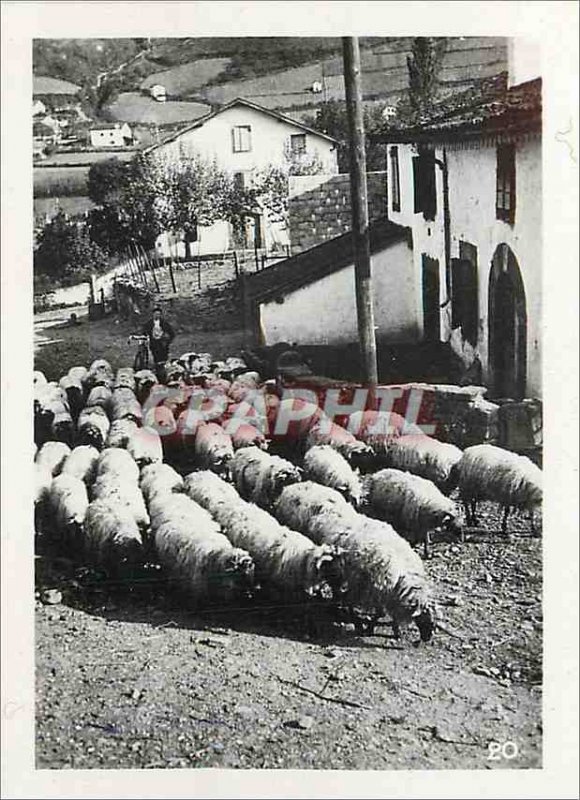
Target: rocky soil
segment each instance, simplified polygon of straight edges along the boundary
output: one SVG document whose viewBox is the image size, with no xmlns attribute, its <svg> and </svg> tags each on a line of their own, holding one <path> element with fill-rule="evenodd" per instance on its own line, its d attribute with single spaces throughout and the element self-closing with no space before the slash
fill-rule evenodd
<svg viewBox="0 0 580 800">
<path fill-rule="evenodd" d="M 195 767 L 333 769 L 459 769 L 540 768 L 542 761 L 542 662 L 542 539 L 530 537 L 527 519 L 510 517 L 511 537 L 499 534 L 499 515 L 493 506 L 486 506 L 479 529 L 468 534 L 466 543 L 436 542 L 427 565 L 442 610 L 443 626 L 428 645 L 419 643 L 417 631 L 408 628 L 397 641 L 387 626 L 379 627 L 373 636 L 359 637 L 350 626 L 329 623 L 315 636 L 309 635 L 297 609 L 267 607 L 254 601 L 240 608 L 195 611 L 166 584 L 161 573 L 153 570 L 149 580 L 115 587 L 38 545 L 36 614 L 37 690 L 36 761 L 38 768 L 191 768 Z"/>
</svg>

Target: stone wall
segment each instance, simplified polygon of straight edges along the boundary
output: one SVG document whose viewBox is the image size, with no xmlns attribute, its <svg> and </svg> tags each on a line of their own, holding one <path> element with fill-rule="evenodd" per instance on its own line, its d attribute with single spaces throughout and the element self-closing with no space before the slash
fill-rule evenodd
<svg viewBox="0 0 580 800">
<path fill-rule="evenodd" d="M 348 174 L 296 176 L 290 177 L 289 196 L 289 229 L 292 255 L 301 252 L 345 233 L 351 229 L 350 179 Z M 370 172 L 367 176 L 369 215 L 370 221 L 387 218 L 387 172 Z"/>
</svg>

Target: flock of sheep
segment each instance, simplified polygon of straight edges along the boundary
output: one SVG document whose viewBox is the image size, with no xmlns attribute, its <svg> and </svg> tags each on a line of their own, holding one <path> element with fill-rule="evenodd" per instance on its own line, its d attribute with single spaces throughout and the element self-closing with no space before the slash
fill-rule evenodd
<svg viewBox="0 0 580 800">
<path fill-rule="evenodd" d="M 319 406 L 278 390 L 275 380 L 264 382 L 237 357 L 214 363 L 208 354 L 188 353 L 166 367 L 167 383 L 161 386 L 153 372 L 121 368 L 115 373 L 105 359 L 98 359 L 89 367 L 73 367 L 58 383 L 34 373 L 36 467 L 35 526 L 78 557 L 112 570 L 156 560 L 195 605 L 232 602 L 260 591 L 288 603 L 341 610 L 361 630 L 371 630 L 377 620 L 387 614 L 397 634 L 400 625 L 414 622 L 424 642 L 430 639 L 439 618 L 422 557 L 412 545 L 423 543 L 427 554 L 431 532 L 445 530 L 464 538 L 460 508 L 449 496 L 457 486 L 465 508 L 467 525 L 475 524 L 478 501 L 491 500 L 504 508 L 504 532 L 510 510 L 527 510 L 531 516 L 542 500 L 541 470 L 528 459 L 489 444 L 460 449 L 409 429 L 399 415 L 370 411 L 351 413 L 344 427 L 330 421 Z"/>
</svg>

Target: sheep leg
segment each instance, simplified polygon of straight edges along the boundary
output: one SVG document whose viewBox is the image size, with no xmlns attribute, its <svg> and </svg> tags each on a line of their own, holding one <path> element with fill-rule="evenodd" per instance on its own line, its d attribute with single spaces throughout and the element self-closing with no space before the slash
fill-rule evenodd
<svg viewBox="0 0 580 800">
<path fill-rule="evenodd" d="M 505 505 L 502 521 L 501 529 L 501 533 L 505 535 L 507 534 L 507 524 L 510 511 L 510 507 Z"/>
<path fill-rule="evenodd" d="M 400 631 L 400 627 L 397 621 L 393 620 L 391 624 L 392 629 L 393 633 L 393 637 L 398 641 L 401 637 Z"/>
<path fill-rule="evenodd" d="M 478 519 L 476 515 L 477 505 L 477 501 L 472 499 L 471 504 L 471 523 L 472 525 L 476 525 L 478 523 Z"/>
<path fill-rule="evenodd" d="M 531 535 L 534 537 L 539 537 L 539 534 L 535 526 L 535 519 L 533 510 L 530 510 L 529 515 L 530 525 Z"/>
<path fill-rule="evenodd" d="M 464 500 L 463 502 L 465 517 L 466 525 L 469 526 L 471 525 L 471 516 L 470 507 L 468 501 Z"/>
<path fill-rule="evenodd" d="M 428 559 L 430 554 L 430 550 L 429 550 L 431 542 L 430 536 L 430 532 L 426 532 L 425 534 L 424 541 L 424 559 Z"/>
</svg>

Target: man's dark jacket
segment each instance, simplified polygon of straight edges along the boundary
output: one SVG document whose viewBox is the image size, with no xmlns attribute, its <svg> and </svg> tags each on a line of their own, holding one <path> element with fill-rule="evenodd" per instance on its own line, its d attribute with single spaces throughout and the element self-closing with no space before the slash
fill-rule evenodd
<svg viewBox="0 0 580 800">
<path fill-rule="evenodd" d="M 175 332 L 170 323 L 163 319 L 160 319 L 160 325 L 162 330 L 167 337 L 167 342 L 169 343 L 173 340 L 175 336 Z M 151 341 L 151 339 L 154 324 L 154 320 L 152 319 L 143 327 L 143 335 L 149 336 Z"/>
</svg>

